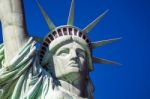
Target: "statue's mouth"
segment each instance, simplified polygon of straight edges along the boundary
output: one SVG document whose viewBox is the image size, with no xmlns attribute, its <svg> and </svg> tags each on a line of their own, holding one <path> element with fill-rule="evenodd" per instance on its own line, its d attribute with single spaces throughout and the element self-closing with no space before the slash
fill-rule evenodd
<svg viewBox="0 0 150 99">
<path fill-rule="evenodd" d="M 79 67 L 77 62 L 73 61 L 72 62 L 68 62 L 70 63 L 66 66 L 73 67 Z"/>
<path fill-rule="evenodd" d="M 71 64 L 68 66 L 74 67 L 78 67 L 78 64 Z"/>
</svg>

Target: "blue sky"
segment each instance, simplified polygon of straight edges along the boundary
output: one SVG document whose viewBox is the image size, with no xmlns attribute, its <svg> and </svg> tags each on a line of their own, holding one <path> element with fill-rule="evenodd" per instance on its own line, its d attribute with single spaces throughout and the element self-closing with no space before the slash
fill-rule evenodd
<svg viewBox="0 0 150 99">
<path fill-rule="evenodd" d="M 95 64 L 94 66 L 95 70 L 91 74 L 91 78 L 95 86 L 95 91 L 94 93 L 95 99 L 150 99 L 150 59 L 150 42 L 150 26 L 150 10 L 149 12 L 150 6 L 150 2 L 147 0 L 75 0 L 75 26 L 76 26 L 82 29 L 96 18 L 100 14 L 105 10 L 110 9 L 109 13 L 107 15 L 89 34 L 90 39 L 93 41 L 102 40 L 117 37 L 122 37 L 123 39 L 118 42 L 98 48 L 93 51 L 93 55 L 99 57 L 117 61 L 124 65 L 119 67 L 115 65 L 103 65 Z M 50 31 L 47 26 L 36 4 L 35 0 L 24 0 L 25 13 L 26 17 L 26 22 L 28 31 L 31 36 L 36 36 L 43 37 Z M 38 0 L 51 18 L 55 24 L 57 26 L 66 24 L 71 1 L 72 0 Z M 2 43 L 2 35 L 0 40 Z"/>
</svg>

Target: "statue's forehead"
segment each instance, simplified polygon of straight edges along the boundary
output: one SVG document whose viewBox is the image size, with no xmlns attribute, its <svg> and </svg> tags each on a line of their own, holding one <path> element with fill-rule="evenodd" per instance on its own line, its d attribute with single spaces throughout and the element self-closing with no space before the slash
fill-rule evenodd
<svg viewBox="0 0 150 99">
<path fill-rule="evenodd" d="M 75 47 L 77 47 L 83 50 L 87 50 L 88 48 L 88 44 L 82 39 L 76 36 L 66 35 L 68 36 L 63 36 L 58 38 L 52 42 L 51 43 L 49 46 L 49 51 L 53 52 L 57 52 L 55 51 L 61 48 L 68 47 L 68 48 L 72 46 Z"/>
</svg>

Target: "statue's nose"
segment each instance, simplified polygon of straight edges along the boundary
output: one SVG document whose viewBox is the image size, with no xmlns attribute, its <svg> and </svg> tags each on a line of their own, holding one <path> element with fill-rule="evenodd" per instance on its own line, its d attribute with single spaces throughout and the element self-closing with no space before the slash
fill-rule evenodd
<svg viewBox="0 0 150 99">
<path fill-rule="evenodd" d="M 70 58 L 72 59 L 76 59 L 78 56 L 77 57 L 77 52 L 74 50 L 72 50 L 70 54 Z"/>
</svg>

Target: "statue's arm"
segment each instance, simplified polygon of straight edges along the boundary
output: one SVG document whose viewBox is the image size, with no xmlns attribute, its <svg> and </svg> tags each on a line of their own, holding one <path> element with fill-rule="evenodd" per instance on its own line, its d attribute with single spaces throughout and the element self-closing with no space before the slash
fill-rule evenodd
<svg viewBox="0 0 150 99">
<path fill-rule="evenodd" d="M 23 8 L 23 0 L 0 0 L 0 19 L 2 26 L 2 30 L 4 46 L 5 56 L 5 63 L 8 65 L 11 60 L 25 44 L 26 43 L 28 39 L 28 35 L 26 29 Z"/>
</svg>

